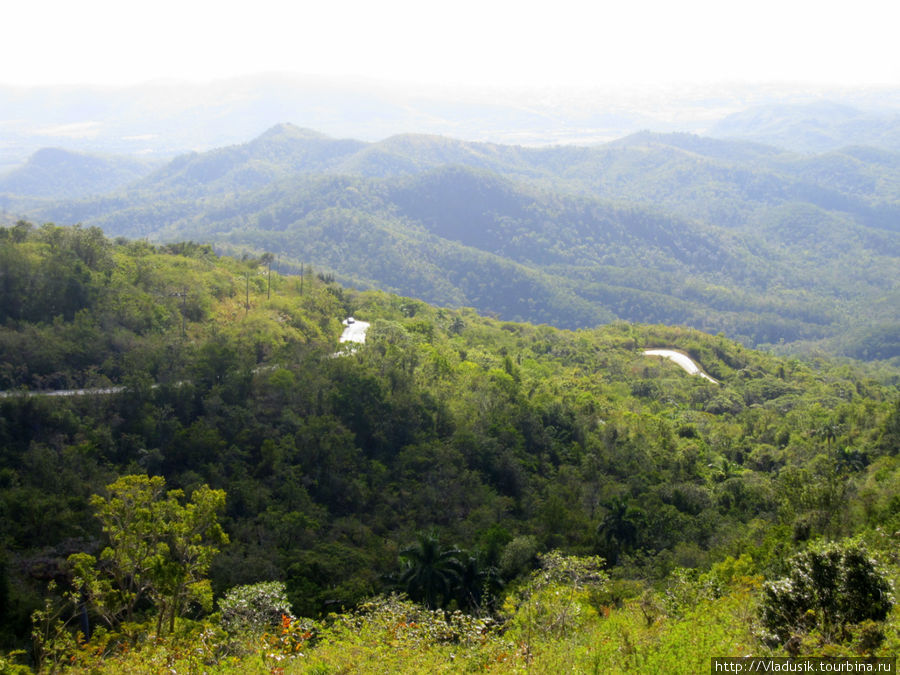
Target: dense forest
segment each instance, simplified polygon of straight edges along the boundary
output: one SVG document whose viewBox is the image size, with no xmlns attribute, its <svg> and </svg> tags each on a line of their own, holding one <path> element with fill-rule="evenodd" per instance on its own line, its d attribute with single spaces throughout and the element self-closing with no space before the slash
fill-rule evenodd
<svg viewBox="0 0 900 675">
<path fill-rule="evenodd" d="M 839 354 L 870 361 L 900 357 L 900 289 L 900 231 L 900 155 L 890 150 L 851 146 L 816 155 L 797 154 L 766 145 L 681 134 L 640 133 L 604 145 L 531 148 L 413 135 L 395 136 L 376 143 L 334 138 L 281 124 L 245 144 L 183 155 L 134 179 L 135 166 L 112 160 L 100 171 L 95 157 L 76 162 L 67 154 L 51 172 L 53 153 L 35 156 L 29 164 L 0 181 L 0 208 L 38 220 L 98 226 L 111 236 L 141 237 L 156 242 L 190 240 L 210 242 L 220 254 L 275 253 L 280 270 L 297 272 L 310 262 L 345 285 L 389 291 L 446 307 L 470 307 L 505 320 L 546 323 L 563 328 L 590 328 L 614 320 L 685 325 L 714 334 L 721 332 L 749 347 L 775 347 L 789 354 Z"/>
<path fill-rule="evenodd" d="M 98 228 L 20 223 L 0 230 L 0 640 L 0 667 L 119 672 L 347 672 L 347 667 L 394 672 L 455 669 L 620 671 L 691 672 L 707 669 L 710 655 L 896 654 L 900 645 L 900 616 L 891 588 L 900 578 L 900 375 L 891 365 L 777 357 L 695 329 L 614 321 L 595 329 L 567 330 L 482 316 L 470 308 L 438 308 L 413 298 L 337 285 L 327 270 L 306 264 L 298 275 L 278 273 L 273 256 L 220 257 L 207 245 L 107 239 Z M 693 358 L 717 383 L 688 374 L 670 361 L 642 354 L 652 348 L 676 349 Z M 350 316 L 371 323 L 365 344 L 341 344 L 342 320 Z"/>
</svg>

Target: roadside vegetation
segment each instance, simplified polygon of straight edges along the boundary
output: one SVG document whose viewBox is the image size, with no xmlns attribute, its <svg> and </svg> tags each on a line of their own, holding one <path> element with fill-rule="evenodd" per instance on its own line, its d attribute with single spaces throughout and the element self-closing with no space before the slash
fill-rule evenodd
<svg viewBox="0 0 900 675">
<path fill-rule="evenodd" d="M 21 223 L 0 232 L 0 391 L 0 475 L 0 671 L 301 673 L 465 671 L 696 672 L 708 669 L 710 656 L 897 654 L 900 643 L 896 586 L 900 579 L 900 378 L 891 364 L 775 357 L 693 329 L 617 322 L 579 332 L 505 321 L 376 291 L 348 290 L 306 266 L 302 277 L 280 274 L 270 257 L 219 258 L 208 246 L 108 240 L 97 229 Z M 673 348 L 690 355 L 718 385 L 641 351 Z M 344 348 L 337 342 L 347 315 L 371 323 L 365 344 Z M 118 386 L 117 393 L 53 398 L 15 392 Z"/>
</svg>

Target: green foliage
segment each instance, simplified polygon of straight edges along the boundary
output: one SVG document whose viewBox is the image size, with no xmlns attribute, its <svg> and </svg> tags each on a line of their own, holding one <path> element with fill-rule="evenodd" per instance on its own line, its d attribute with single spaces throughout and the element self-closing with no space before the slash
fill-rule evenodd
<svg viewBox="0 0 900 675">
<path fill-rule="evenodd" d="M 180 490 L 165 490 L 164 478 L 141 475 L 127 475 L 107 486 L 108 497 L 96 495 L 90 499 L 110 544 L 101 554 L 99 562 L 87 554 L 75 554 L 68 559 L 73 571 L 73 584 L 92 604 L 109 625 L 133 621 L 138 604 L 147 597 L 152 600 L 158 612 L 157 633 L 162 634 L 164 626 L 173 631 L 175 621 L 189 603 L 197 603 L 207 611 L 211 609 L 211 593 L 206 575 L 220 545 L 229 542 L 216 517 L 224 509 L 225 493 L 204 485 L 194 490 L 189 501 L 183 504 L 184 493 Z"/>
<path fill-rule="evenodd" d="M 803 158 L 754 145 L 679 134 L 639 134 L 602 146 L 529 149 L 418 137 L 396 137 L 374 144 L 332 139 L 282 125 L 246 144 L 178 158 L 125 192 L 51 206 L 40 211 L 40 218 L 100 226 L 110 233 L 167 240 L 187 237 L 214 242 L 238 254 L 248 250 L 277 252 L 281 264 L 299 266 L 311 258 L 326 269 L 320 278 L 345 280 L 360 288 L 384 287 L 440 305 L 469 306 L 507 318 L 572 328 L 592 326 L 615 319 L 686 324 L 756 345 L 771 345 L 811 354 L 823 349 L 864 359 L 890 359 L 898 356 L 898 301 L 890 280 L 896 276 L 899 173 L 881 154 L 855 149 Z"/>
<path fill-rule="evenodd" d="M 624 498 L 615 498 L 608 506 L 608 512 L 599 525 L 598 531 L 605 545 L 605 550 L 610 559 L 615 562 L 621 553 L 626 553 L 633 549 L 638 540 L 638 536 L 643 517 L 643 513 L 638 509 L 629 505 Z"/>
<path fill-rule="evenodd" d="M 272 284 L 257 257 L 223 259 L 199 244 L 157 247 L 141 242 L 98 242 L 107 259 L 94 271 L 67 248 L 77 236 L 16 225 L 1 242 L 32 267 L 35 278 L 83 271 L 87 303 L 70 317 L 6 320 L 0 330 L 0 499 L 0 542 L 8 552 L 4 648 L 26 645 L 29 615 L 48 598 L 67 636 L 81 623 L 82 588 L 88 595 L 92 638 L 77 650 L 80 664 L 103 657 L 127 670 L 144 668 L 117 650 L 158 637 L 147 663 L 185 668 L 192 639 L 217 666 L 250 653 L 264 669 L 250 633 L 191 623 L 207 614 L 228 589 L 280 578 L 295 613 L 317 623 L 314 637 L 364 600 L 397 587 L 399 553 L 409 541 L 408 591 L 431 606 L 496 617 L 506 595 L 509 621 L 527 638 L 527 648 L 492 638 L 462 655 L 452 643 L 430 642 L 422 654 L 410 646 L 394 654 L 371 632 L 363 643 L 346 631 L 333 644 L 403 669 L 420 656 L 428 667 L 451 669 L 450 653 L 473 668 L 565 663 L 564 648 L 582 671 L 604 663 L 614 670 L 654 662 L 654 649 L 684 650 L 690 617 L 703 623 L 705 644 L 763 649 L 747 632 L 753 599 L 736 602 L 762 572 L 773 579 L 803 541 L 860 534 L 893 567 L 896 560 L 898 461 L 894 448 L 897 396 L 890 365 L 778 358 L 687 328 L 614 323 L 580 332 L 502 321 L 375 291 L 353 291 L 320 281 L 307 266 L 303 284 L 272 269 Z M 575 558 L 605 557 L 610 583 L 579 589 L 563 577 L 524 598 L 542 553 L 555 549 Z M 721 383 L 716 386 L 641 352 L 658 346 L 687 352 Z M 372 323 L 370 339 L 352 352 L 338 352 L 341 320 L 350 314 Z M 342 660 L 322 642 L 293 635 L 301 653 L 317 650 L 320 665 L 339 669 Z M 46 396 L 36 389 L 88 386 L 78 395 Z M 871 642 L 876 631 L 855 625 L 850 644 Z M 881 627 L 886 645 L 896 643 L 892 614 Z M 574 626 L 551 641 L 537 626 Z M 429 555 L 415 538 L 424 531 L 439 545 Z M 697 613 L 704 606 L 726 626 L 718 628 Z M 45 591 L 50 577 L 65 591 Z"/>
<path fill-rule="evenodd" d="M 559 637 L 584 627 L 585 623 L 597 617 L 596 609 L 591 604 L 592 595 L 602 592 L 608 580 L 608 575 L 602 571 L 603 559 L 596 556 L 586 557 L 566 556 L 557 551 L 552 551 L 539 557 L 540 568 L 532 573 L 528 581 L 514 594 L 508 597 L 503 610 L 511 615 L 510 626 L 513 635 L 517 636 L 528 644 L 534 641 L 536 635 Z"/>
<path fill-rule="evenodd" d="M 457 611 L 449 613 L 428 609 L 395 595 L 378 597 L 363 603 L 352 614 L 341 617 L 330 628 L 330 632 L 377 630 L 391 632 L 401 645 L 432 642 L 472 647 L 480 643 L 494 623 L 490 620 L 472 617 Z"/>
<path fill-rule="evenodd" d="M 353 613 L 334 617 L 334 621 L 318 635 L 318 642 L 314 650 L 304 651 L 299 670 L 305 672 L 335 672 L 345 667 L 348 655 L 353 654 L 353 668 L 361 672 L 449 672 L 483 667 L 502 643 L 497 634 L 494 622 L 489 619 L 471 617 L 458 611 L 449 613 L 427 609 L 394 595 L 378 597 L 364 603 Z"/>
<path fill-rule="evenodd" d="M 422 601 L 428 609 L 436 609 L 447 605 L 452 598 L 462 572 L 462 566 L 458 558 L 461 552 L 453 548 L 443 548 L 438 540 L 432 535 L 421 535 L 415 544 L 401 550 L 400 556 L 404 563 L 404 568 L 400 576 L 399 581 L 413 599 Z"/>
<path fill-rule="evenodd" d="M 286 596 L 286 590 L 284 582 L 261 582 L 254 584 L 239 586 L 229 589 L 218 603 L 223 628 L 230 633 L 236 633 L 244 631 L 259 632 L 280 623 L 283 616 L 292 616 L 292 610 Z"/>
<path fill-rule="evenodd" d="M 26 655 L 24 650 L 15 650 L 5 655 L 0 655 L 0 675 L 31 675 L 32 670 L 26 666 L 16 662 L 20 658 Z"/>
<path fill-rule="evenodd" d="M 68 629 L 66 621 L 62 617 L 66 606 L 55 602 L 52 596 L 45 599 L 43 607 L 34 611 L 31 618 L 32 624 L 31 636 L 34 648 L 34 659 L 39 670 L 45 670 L 51 672 L 58 672 L 66 662 L 77 647 L 77 638 Z M 52 581 L 48 590 L 53 591 L 56 586 Z"/>
<path fill-rule="evenodd" d="M 0 193 L 12 194 L 25 198 L 80 198 L 109 192 L 120 188 L 148 174 L 154 167 L 154 162 L 137 157 L 117 156 L 105 156 L 76 152 L 58 148 L 44 148 L 34 153 L 25 164 L 0 178 Z"/>
<path fill-rule="evenodd" d="M 539 545 L 537 539 L 529 534 L 515 538 L 509 542 L 504 547 L 499 559 L 499 568 L 502 575 L 509 580 L 529 572 L 538 564 Z"/>
<path fill-rule="evenodd" d="M 787 562 L 788 576 L 764 583 L 760 617 L 770 642 L 782 644 L 796 633 L 805 633 L 816 629 L 827 641 L 839 641 L 847 624 L 859 624 L 865 621 L 884 621 L 893 606 L 892 586 L 883 571 L 861 543 L 854 541 L 816 546 L 796 555 Z"/>
</svg>

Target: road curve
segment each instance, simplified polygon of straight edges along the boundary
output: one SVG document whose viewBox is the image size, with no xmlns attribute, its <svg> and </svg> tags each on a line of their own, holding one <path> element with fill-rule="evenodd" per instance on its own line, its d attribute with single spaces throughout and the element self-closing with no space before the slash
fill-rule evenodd
<svg viewBox="0 0 900 675">
<path fill-rule="evenodd" d="M 643 352 L 644 356 L 657 356 L 669 359 L 673 361 L 691 375 L 698 375 L 715 384 L 719 384 L 719 382 L 708 375 L 700 368 L 698 364 L 685 354 L 674 350 L 664 349 L 650 349 Z"/>
<path fill-rule="evenodd" d="M 339 341 L 341 343 L 351 342 L 356 343 L 365 343 L 366 333 L 370 326 L 369 322 L 356 320 L 352 317 L 349 317 L 342 322 L 345 327 Z"/>
</svg>

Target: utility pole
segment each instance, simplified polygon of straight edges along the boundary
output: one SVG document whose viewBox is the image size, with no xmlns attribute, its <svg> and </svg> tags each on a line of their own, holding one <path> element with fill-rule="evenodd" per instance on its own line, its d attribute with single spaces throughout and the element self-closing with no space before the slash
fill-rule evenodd
<svg viewBox="0 0 900 675">
<path fill-rule="evenodd" d="M 267 252 L 261 257 L 261 261 L 267 265 L 267 301 L 271 296 L 271 269 L 272 263 L 275 258 L 274 254 Z"/>
<path fill-rule="evenodd" d="M 182 301 L 181 314 L 182 331 L 181 329 L 182 338 L 186 338 L 186 316 L 185 318 L 186 306 L 187 288 L 188 287 L 184 286 L 181 292 L 175 292 L 170 294 L 170 296 L 175 297 L 181 297 Z"/>
</svg>

